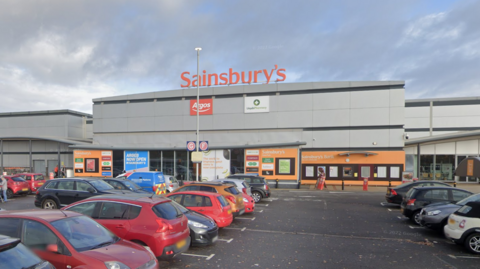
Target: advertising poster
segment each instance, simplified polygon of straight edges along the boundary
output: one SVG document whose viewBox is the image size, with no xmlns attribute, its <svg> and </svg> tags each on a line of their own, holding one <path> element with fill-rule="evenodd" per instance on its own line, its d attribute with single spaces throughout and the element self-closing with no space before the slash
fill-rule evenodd
<svg viewBox="0 0 480 269">
<path fill-rule="evenodd" d="M 125 154 L 124 159 L 124 170 L 127 172 L 144 172 L 149 171 L 149 151 L 125 151 L 124 154 Z"/>
<path fill-rule="evenodd" d="M 230 175 L 230 154 L 229 150 L 211 150 L 202 152 L 203 156 L 201 170 L 202 168 L 201 179 L 203 181 L 210 181 L 216 179 L 221 179 L 225 178 Z"/>
<path fill-rule="evenodd" d="M 257 96 L 253 97 L 245 97 L 244 100 L 244 105 L 245 103 L 244 109 L 244 113 L 264 113 L 269 112 L 269 96 Z"/>
<path fill-rule="evenodd" d="M 317 176 L 318 178 L 324 176 L 322 177 L 326 177 L 326 167 L 324 166 L 320 166 L 318 167 L 317 168 Z"/>
<path fill-rule="evenodd" d="M 112 177 L 112 159 L 113 155 L 111 150 L 74 150 L 74 177 Z"/>
<path fill-rule="evenodd" d="M 286 149 L 284 148 L 274 148 L 270 149 L 245 149 L 245 169 L 246 173 L 252 173 L 260 175 L 270 180 L 280 179 L 281 180 L 297 180 L 297 172 L 298 148 L 292 148 Z"/>
<path fill-rule="evenodd" d="M 279 168 L 278 170 L 280 174 L 289 174 L 290 172 L 290 159 L 280 159 L 279 162 Z"/>
<path fill-rule="evenodd" d="M 308 177 L 314 177 L 314 167 L 312 166 L 306 166 L 305 169 L 305 176 Z"/>
</svg>

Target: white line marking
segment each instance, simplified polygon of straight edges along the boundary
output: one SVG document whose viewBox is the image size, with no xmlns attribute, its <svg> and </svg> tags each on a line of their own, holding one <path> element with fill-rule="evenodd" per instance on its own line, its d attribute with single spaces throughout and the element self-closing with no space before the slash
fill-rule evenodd
<svg viewBox="0 0 480 269">
<path fill-rule="evenodd" d="M 215 254 L 211 254 L 210 256 L 202 255 L 193 254 L 185 253 L 181 253 L 181 255 L 191 256 L 198 257 L 202 257 L 207 259 L 205 260 L 209 260 L 215 256 Z"/>
<path fill-rule="evenodd" d="M 256 206 L 268 206 L 268 204 L 256 204 Z"/>
<path fill-rule="evenodd" d="M 242 230 L 246 229 L 246 227 L 242 228 L 229 227 L 225 227 L 222 229 L 227 229 L 238 230 Z"/>
<path fill-rule="evenodd" d="M 480 259 L 480 257 L 472 256 L 458 256 L 448 255 L 451 257 L 455 259 L 459 258 L 472 259 Z"/>
<path fill-rule="evenodd" d="M 264 211 L 262 210 L 258 211 L 259 212 L 254 211 L 257 213 L 262 213 Z"/>
<path fill-rule="evenodd" d="M 418 226 L 420 227 L 416 227 L 409 225 L 409 228 L 412 229 L 424 229 L 424 227 Z"/>
<path fill-rule="evenodd" d="M 353 193 L 351 192 L 330 192 L 329 190 L 329 193 L 339 194 L 340 193 Z"/>
<path fill-rule="evenodd" d="M 251 221 L 255 220 L 256 217 L 250 218 L 236 217 L 235 219 L 251 220 L 253 220 Z"/>
<path fill-rule="evenodd" d="M 402 219 L 402 217 L 398 216 L 397 217 L 398 219 Z"/>
<path fill-rule="evenodd" d="M 224 239 L 216 239 L 219 241 L 224 241 L 228 243 L 232 242 L 233 240 L 233 238 L 232 238 L 228 240 Z"/>
<path fill-rule="evenodd" d="M 447 255 L 450 257 L 454 259 L 455 259 L 457 258 L 453 255 Z"/>
<path fill-rule="evenodd" d="M 215 255 L 216 254 L 212 254 L 205 259 L 208 260 L 212 259 Z"/>
<path fill-rule="evenodd" d="M 241 229 L 242 232 L 246 230 L 248 228 L 244 227 L 245 228 Z"/>
<path fill-rule="evenodd" d="M 298 196 L 301 197 L 317 197 L 315 196 Z"/>
</svg>

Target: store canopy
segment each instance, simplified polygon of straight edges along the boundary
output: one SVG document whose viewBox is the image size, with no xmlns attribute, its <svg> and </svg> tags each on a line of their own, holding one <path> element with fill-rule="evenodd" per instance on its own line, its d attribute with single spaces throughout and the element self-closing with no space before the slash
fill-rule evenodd
<svg viewBox="0 0 480 269">
<path fill-rule="evenodd" d="M 480 157 L 470 157 L 465 159 L 458 164 L 458 166 L 455 171 L 455 176 L 466 177 L 480 177 Z"/>
<path fill-rule="evenodd" d="M 363 151 L 349 151 L 351 152 L 346 152 L 338 154 L 338 155 L 343 156 L 345 156 L 346 154 L 347 157 L 354 154 L 361 154 L 366 156 L 367 158 L 370 155 L 378 155 L 378 153 Z"/>
</svg>

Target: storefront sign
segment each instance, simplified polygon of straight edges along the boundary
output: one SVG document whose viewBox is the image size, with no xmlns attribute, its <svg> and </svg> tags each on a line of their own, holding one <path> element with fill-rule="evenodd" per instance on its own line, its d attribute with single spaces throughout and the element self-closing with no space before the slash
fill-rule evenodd
<svg viewBox="0 0 480 269">
<path fill-rule="evenodd" d="M 223 179 L 230 175 L 230 154 L 228 150 L 213 150 L 211 151 L 206 151 L 202 152 L 203 156 L 201 169 L 201 176 L 202 180 L 209 181 L 216 179 Z"/>
<path fill-rule="evenodd" d="M 125 151 L 125 155 L 124 160 L 125 158 L 124 168 L 126 172 L 132 172 L 149 171 L 149 152 L 147 151 Z"/>
<path fill-rule="evenodd" d="M 257 168 L 246 168 L 246 172 L 257 172 L 260 170 Z"/>
<path fill-rule="evenodd" d="M 201 104 L 199 105 L 197 105 L 197 101 L 196 99 L 191 99 L 193 100 L 190 100 L 190 116 L 197 115 L 197 106 L 199 110 L 199 115 L 212 115 L 213 113 L 213 100 L 211 99 L 200 99 L 199 103 Z"/>
<path fill-rule="evenodd" d="M 262 164 L 262 170 L 273 170 L 274 168 L 274 164 Z"/>
<path fill-rule="evenodd" d="M 259 150 L 246 150 L 246 155 L 259 155 Z"/>
<path fill-rule="evenodd" d="M 305 151 L 301 153 L 302 161 L 301 159 L 302 164 L 329 164 L 346 163 L 346 162 L 354 164 L 404 164 L 405 158 L 405 151 L 376 151 L 371 153 L 377 153 L 377 155 L 353 154 L 349 156 L 343 155 L 338 155 L 347 152 L 343 151 L 334 152 L 330 151 Z"/>
<path fill-rule="evenodd" d="M 269 96 L 257 96 L 255 97 L 245 97 L 244 100 L 244 113 L 262 113 L 269 112 Z"/>
<path fill-rule="evenodd" d="M 245 149 L 245 172 L 258 172 L 267 179 L 272 180 L 278 179 L 281 180 L 296 180 L 298 172 L 297 164 L 298 154 L 298 148 L 274 148 L 270 149 L 261 149 L 259 150 Z M 248 160 L 251 155 L 258 155 L 258 161 Z"/>
<path fill-rule="evenodd" d="M 467 176 L 473 176 L 474 166 L 474 160 L 467 160 Z"/>
<path fill-rule="evenodd" d="M 257 167 L 259 166 L 259 162 L 253 161 L 248 161 L 246 164 L 247 167 Z"/>
<path fill-rule="evenodd" d="M 102 161 L 111 161 L 112 159 L 112 157 L 110 156 L 102 156 Z"/>
<path fill-rule="evenodd" d="M 77 168 L 83 168 L 84 166 L 84 164 L 82 163 L 75 163 L 74 167 Z"/>
<path fill-rule="evenodd" d="M 84 159 L 82 158 L 75 158 L 75 163 L 83 163 Z"/>
<path fill-rule="evenodd" d="M 259 156 L 246 156 L 246 160 L 249 161 L 258 161 L 259 160 Z"/>
<path fill-rule="evenodd" d="M 262 158 L 262 162 L 265 163 L 274 163 L 274 159 L 272 158 Z"/>
<path fill-rule="evenodd" d="M 233 68 L 230 68 L 228 73 L 221 73 L 219 74 L 215 73 L 207 74 L 206 70 L 203 70 L 203 75 L 200 75 L 199 79 L 199 86 L 225 85 L 229 85 L 241 83 L 258 83 L 259 81 L 264 82 L 265 80 L 267 85 L 270 81 L 279 82 L 286 80 L 286 69 L 282 68 L 278 69 L 276 64 L 274 69 L 268 70 L 267 69 L 250 71 L 246 72 L 244 71 L 240 72 L 233 72 Z M 190 76 L 190 72 L 184 71 L 186 72 L 181 73 L 181 79 L 186 83 L 179 86 L 183 87 L 191 87 L 189 86 L 197 87 L 197 75 Z"/>
<path fill-rule="evenodd" d="M 112 151 L 92 150 L 75 150 L 73 156 L 75 161 L 74 168 L 74 176 L 77 177 L 86 176 L 91 177 L 110 176 L 113 174 L 110 172 L 102 172 L 106 169 L 112 170 L 112 161 L 102 161 L 105 156 L 111 158 L 112 154 Z"/>
</svg>

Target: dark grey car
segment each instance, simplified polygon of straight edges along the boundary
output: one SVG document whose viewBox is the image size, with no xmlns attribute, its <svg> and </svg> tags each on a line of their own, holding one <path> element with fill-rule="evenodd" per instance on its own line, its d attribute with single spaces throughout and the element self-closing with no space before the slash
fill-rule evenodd
<svg viewBox="0 0 480 269">
<path fill-rule="evenodd" d="M 433 229 L 442 230 L 447 223 L 449 215 L 456 211 L 467 203 L 476 201 L 480 202 L 480 194 L 473 194 L 462 200 L 456 203 L 451 203 L 449 202 L 432 204 L 427 206 L 421 211 L 420 218 L 420 225 Z"/>
</svg>

